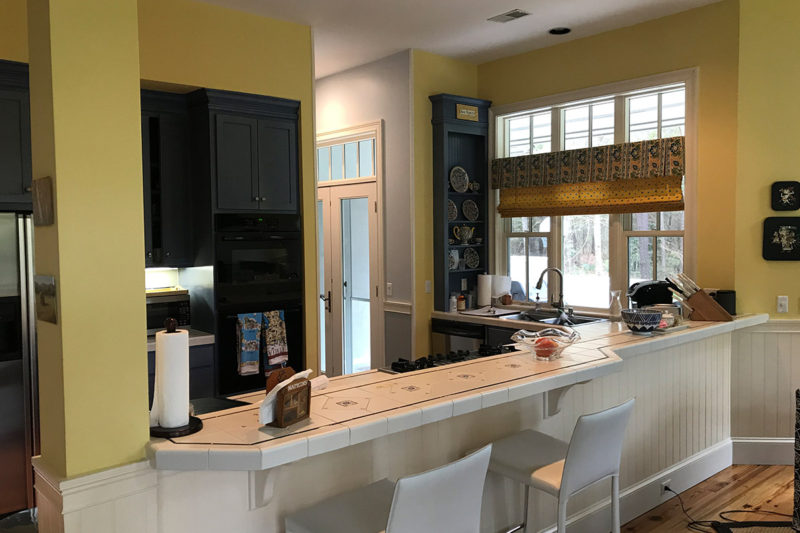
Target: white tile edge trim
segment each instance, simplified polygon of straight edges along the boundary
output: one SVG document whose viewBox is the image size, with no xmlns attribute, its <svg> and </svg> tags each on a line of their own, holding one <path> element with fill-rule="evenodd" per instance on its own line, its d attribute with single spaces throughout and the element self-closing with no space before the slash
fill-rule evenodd
<svg viewBox="0 0 800 533">
<path fill-rule="evenodd" d="M 480 409 L 513 401 L 529 396 L 595 378 L 618 371 L 621 364 L 626 359 L 683 344 L 719 335 L 727 334 L 736 330 L 764 324 L 769 320 L 769 315 L 765 314 L 745 316 L 730 322 L 722 322 L 661 337 L 647 338 L 645 342 L 638 342 L 631 345 L 601 347 L 597 349 L 611 357 L 618 356 L 621 360 L 594 365 L 575 371 L 534 380 L 528 384 L 523 383 L 511 385 L 501 384 L 494 388 L 484 391 L 475 391 L 471 394 L 464 393 L 451 400 L 443 398 L 439 401 L 443 404 L 452 403 L 453 407 L 452 417 Z M 375 439 L 388 433 L 388 422 L 386 430 L 376 430 L 373 426 L 377 421 L 367 416 L 363 425 L 356 420 L 340 423 L 350 428 L 349 446 Z M 179 446 L 166 442 L 158 446 L 159 460 L 152 465 L 159 469 L 175 469 L 186 470 L 186 467 L 170 461 L 171 452 L 180 452 Z M 526 394 L 509 394 L 509 390 L 525 385 L 531 385 L 530 389 L 525 390 Z M 381 423 L 396 416 L 389 412 L 382 417 Z M 147 444 L 148 456 L 152 457 L 154 444 Z M 266 468 L 277 466 L 284 463 L 278 461 L 262 467 Z M 267 448 L 279 443 L 263 443 L 258 447 Z M 313 433 L 307 436 L 310 442 L 318 437 Z M 208 450 L 214 449 L 214 445 L 207 445 Z M 298 456 L 291 460 L 298 460 L 304 458 Z M 214 470 L 213 466 L 209 464 L 208 468 Z"/>
<path fill-rule="evenodd" d="M 730 322 L 720 322 L 707 326 L 669 334 L 659 337 L 649 338 L 647 342 L 642 342 L 617 347 L 608 346 L 618 357 L 625 359 L 680 345 L 731 332 L 767 323 L 769 319 L 769 314 L 757 314 L 736 319 Z"/>
<path fill-rule="evenodd" d="M 800 332 L 800 319 L 771 319 L 766 322 L 751 326 L 747 328 L 747 333 L 772 333 L 781 334 L 796 333 Z"/>
<path fill-rule="evenodd" d="M 749 438 L 739 437 L 732 438 L 733 446 L 733 464 L 762 465 L 794 465 L 794 438 L 771 438 L 753 437 Z"/>
<path fill-rule="evenodd" d="M 487 390 L 477 390 L 466 393 L 461 393 L 452 398 L 425 401 L 428 410 L 439 402 L 445 410 L 428 422 L 420 421 L 422 425 L 457 416 L 492 406 L 506 403 L 617 372 L 623 362 L 612 357 L 612 361 L 604 361 L 599 364 L 593 362 L 578 370 L 544 377 L 539 377 L 527 383 L 513 384 L 503 383 Z M 389 420 L 406 416 L 409 408 L 414 409 L 414 405 L 398 408 L 397 413 L 387 412 L 335 424 L 350 429 L 348 446 L 379 438 L 389 433 Z M 160 470 L 197 470 L 202 468 L 186 465 L 181 448 L 189 445 L 178 445 L 162 440 L 152 440 L 145 445 L 153 467 Z M 268 441 L 251 447 L 242 446 L 241 453 L 264 453 L 263 450 L 282 446 L 280 442 Z M 216 445 L 191 445 L 191 451 L 199 455 L 215 450 Z M 309 445 L 307 450 L 313 447 L 312 442 L 319 438 L 325 438 L 325 432 L 316 433 L 312 429 L 307 437 Z M 307 455 L 280 462 L 272 462 L 267 466 L 262 464 L 262 469 L 270 468 L 307 457 Z M 508 390 L 517 388 L 522 385 L 530 385 L 523 395 L 516 394 L 510 395 Z M 221 470 L 210 463 L 205 467 L 210 470 Z"/>
<path fill-rule="evenodd" d="M 621 520 L 623 524 L 643 514 L 664 502 L 672 496 L 661 496 L 661 482 L 665 479 L 670 479 L 670 488 L 680 493 L 732 465 L 732 439 L 726 439 L 680 462 L 621 491 L 620 496 L 620 504 Z M 568 518 L 568 531 L 587 533 L 608 533 L 611 521 L 610 496 L 592 506 Z M 552 533 L 556 531 L 555 524 L 541 531 Z"/>
</svg>

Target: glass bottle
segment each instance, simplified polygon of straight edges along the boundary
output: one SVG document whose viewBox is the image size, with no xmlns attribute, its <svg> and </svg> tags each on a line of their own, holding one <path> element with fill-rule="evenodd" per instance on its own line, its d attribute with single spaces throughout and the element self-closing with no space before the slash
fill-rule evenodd
<svg viewBox="0 0 800 533">
<path fill-rule="evenodd" d="M 621 292 L 620 290 L 611 290 L 610 293 L 609 318 L 610 321 L 615 322 L 622 321 L 621 313 L 622 307 L 620 298 Z"/>
</svg>

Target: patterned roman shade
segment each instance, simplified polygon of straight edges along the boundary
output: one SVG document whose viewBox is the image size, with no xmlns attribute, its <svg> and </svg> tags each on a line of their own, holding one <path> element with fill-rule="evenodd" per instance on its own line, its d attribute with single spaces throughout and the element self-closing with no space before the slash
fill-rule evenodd
<svg viewBox="0 0 800 533">
<path fill-rule="evenodd" d="M 580 214 L 621 213 L 680 210 L 684 208 L 682 182 L 685 171 L 685 137 L 668 138 L 492 160 L 491 175 L 491 188 L 500 189 L 500 203 L 497 209 L 503 217 L 571 215 Z"/>
</svg>

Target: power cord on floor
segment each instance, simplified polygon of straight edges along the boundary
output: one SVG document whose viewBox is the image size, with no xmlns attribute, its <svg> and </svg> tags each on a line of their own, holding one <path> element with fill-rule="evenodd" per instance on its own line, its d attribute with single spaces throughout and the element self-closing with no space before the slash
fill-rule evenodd
<svg viewBox="0 0 800 533">
<path fill-rule="evenodd" d="M 664 485 L 664 491 L 674 494 L 678 499 L 682 511 L 688 520 L 687 529 L 703 533 L 714 532 L 715 528 L 714 526 L 720 523 L 717 521 L 698 521 L 692 518 L 687 511 L 680 495 L 669 487 Z"/>
<path fill-rule="evenodd" d="M 716 531 L 715 526 L 719 526 L 720 522 L 715 520 L 698 521 L 692 518 L 687 511 L 680 495 L 669 487 L 664 485 L 664 491 L 672 493 L 677 497 L 683 513 L 688 519 L 687 529 L 694 531 L 706 533 Z M 719 517 L 723 520 L 728 522 L 737 523 L 738 521 L 728 517 L 725 515 L 736 513 L 757 513 L 792 518 L 792 515 L 772 511 L 751 509 L 751 510 L 742 509 L 744 510 L 728 510 L 719 513 Z"/>
</svg>

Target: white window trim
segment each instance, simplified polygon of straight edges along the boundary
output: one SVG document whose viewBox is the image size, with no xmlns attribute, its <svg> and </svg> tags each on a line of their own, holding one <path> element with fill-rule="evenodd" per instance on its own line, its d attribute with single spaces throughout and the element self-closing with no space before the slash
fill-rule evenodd
<svg viewBox="0 0 800 533">
<path fill-rule="evenodd" d="M 506 131 L 501 122 L 509 115 L 526 113 L 552 108 L 554 129 L 552 151 L 560 151 L 562 139 L 559 107 L 618 94 L 615 101 L 615 114 L 625 113 L 624 98 L 632 92 L 643 91 L 656 87 L 682 83 L 685 87 L 685 121 L 686 157 L 684 227 L 684 271 L 690 278 L 695 278 L 697 269 L 697 152 L 698 68 L 690 68 L 551 95 L 493 107 L 489 111 L 489 162 L 504 152 Z M 489 221 L 489 232 L 494 237 L 489 244 L 490 264 L 494 266 L 493 273 L 507 273 L 507 245 L 503 219 L 496 213 Z M 621 217 L 611 217 L 609 232 L 609 248 L 617 250 L 618 255 L 624 253 L 627 261 L 627 247 L 619 239 L 624 238 L 621 223 Z M 560 236 L 553 230 L 551 238 L 553 242 L 548 244 L 549 261 L 560 255 Z M 620 273 L 611 271 L 611 288 L 626 289 L 627 280 L 619 279 Z M 621 131 L 615 128 L 615 143 L 624 142 L 627 127 Z M 499 191 L 494 190 L 495 205 L 499 204 Z M 576 306 L 577 310 L 602 311 L 602 309 L 583 308 Z M 612 247 L 612 238 L 616 241 Z"/>
<path fill-rule="evenodd" d="M 381 142 L 382 121 L 376 121 L 348 128 L 319 133 L 316 138 L 315 155 L 315 168 L 317 164 L 317 149 L 324 147 L 350 143 L 364 140 L 375 139 L 373 168 L 374 174 L 370 176 L 351 178 L 344 178 L 337 180 L 318 181 L 319 169 L 316 169 L 315 180 L 317 187 L 325 187 L 341 185 L 349 185 L 377 181 L 379 187 L 378 191 L 380 196 L 382 186 L 380 178 L 381 172 L 380 166 L 382 161 Z"/>
</svg>

